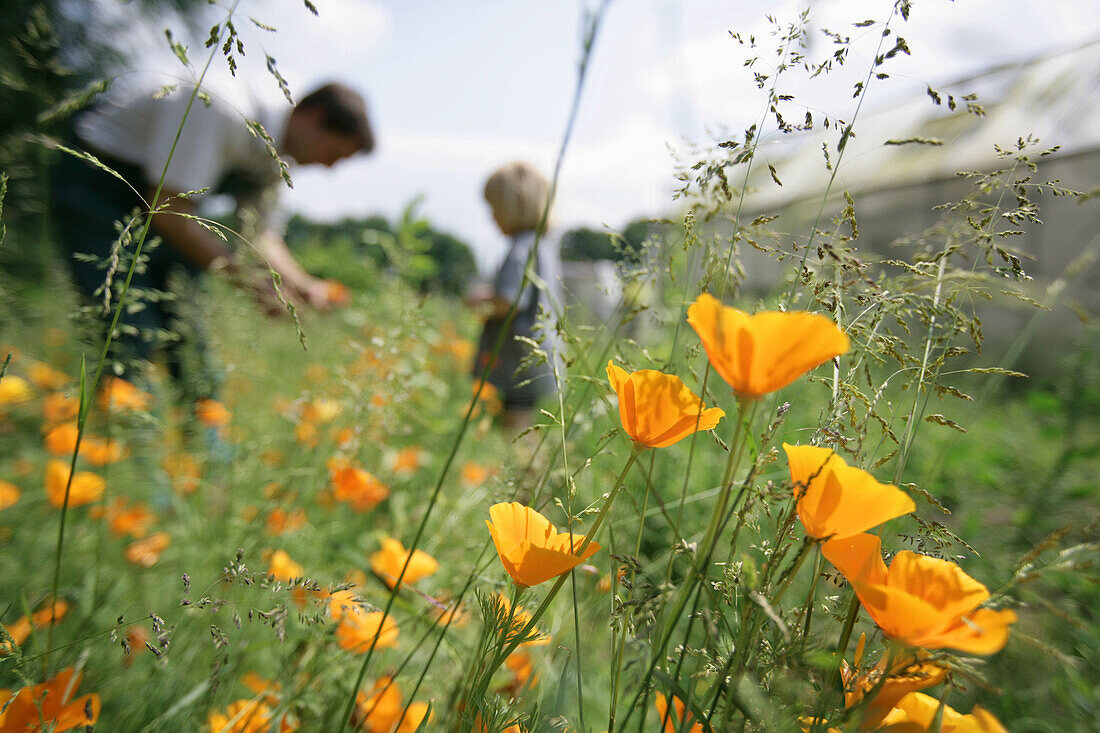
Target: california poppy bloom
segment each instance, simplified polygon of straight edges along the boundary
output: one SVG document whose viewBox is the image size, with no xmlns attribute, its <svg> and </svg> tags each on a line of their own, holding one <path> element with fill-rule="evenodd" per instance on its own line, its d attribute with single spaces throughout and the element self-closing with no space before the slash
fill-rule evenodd
<svg viewBox="0 0 1100 733">
<path fill-rule="evenodd" d="M 107 411 L 114 409 L 119 409 L 141 411 L 147 411 L 152 401 L 152 396 L 141 390 L 131 383 L 123 379 L 115 377 L 108 377 L 104 381 L 99 393 L 99 404 L 102 410 Z"/>
<path fill-rule="evenodd" d="M 332 279 L 325 280 L 325 287 L 326 297 L 333 306 L 340 307 L 348 305 L 351 301 L 351 294 L 349 289 L 342 282 Z"/>
<path fill-rule="evenodd" d="M 19 404 L 30 400 L 33 396 L 33 392 L 29 383 L 24 378 L 9 374 L 3 377 L 0 381 L 0 407 L 8 405 Z"/>
<path fill-rule="evenodd" d="M 481 485 L 494 473 L 493 469 L 471 461 L 467 461 L 462 467 L 460 471 L 461 483 L 468 488 L 475 488 Z"/>
<path fill-rule="evenodd" d="M 266 519 L 265 525 L 267 532 L 273 536 L 278 536 L 295 531 L 303 526 L 308 519 L 303 509 L 297 508 L 290 512 L 281 507 L 276 507 L 270 511 Z"/>
<path fill-rule="evenodd" d="M 118 537 L 129 535 L 135 539 L 142 539 L 157 519 L 145 504 L 140 502 L 128 506 L 127 499 L 118 496 L 107 509 L 102 512 L 113 534 Z"/>
<path fill-rule="evenodd" d="M 505 632 L 506 642 L 524 632 L 532 618 L 530 613 L 520 606 L 512 606 L 506 594 L 497 592 L 495 598 L 500 607 L 504 619 L 511 619 L 510 628 Z M 537 628 L 533 627 L 526 633 L 530 638 L 519 645 L 520 648 L 542 646 L 549 644 L 551 640 L 550 634 L 540 632 Z"/>
<path fill-rule="evenodd" d="M 698 430 L 712 430 L 726 413 L 719 408 L 705 408 L 700 398 L 684 385 L 679 377 L 654 370 L 642 370 L 629 373 L 609 361 L 606 370 L 610 384 L 618 396 L 620 418 L 624 429 L 640 449 L 670 446 Z"/>
<path fill-rule="evenodd" d="M 64 618 L 69 609 L 69 603 L 63 599 L 52 604 L 48 604 L 29 616 L 24 615 L 11 624 L 4 627 L 10 637 L 14 646 L 22 646 L 33 631 L 43 627 L 57 622 Z M 5 654 L 11 651 L 9 642 L 0 642 L 0 654 Z"/>
<path fill-rule="evenodd" d="M 181 452 L 167 455 L 162 460 L 161 466 L 172 480 L 174 490 L 181 494 L 187 495 L 192 493 L 198 488 L 202 474 L 202 467 L 194 456 L 188 453 Z"/>
<path fill-rule="evenodd" d="M 361 690 L 357 693 L 355 717 L 359 729 L 372 733 L 414 733 L 429 712 L 429 705 L 424 702 L 409 703 L 407 712 L 399 686 L 389 677 L 381 677 L 376 682 L 370 695 Z"/>
<path fill-rule="evenodd" d="M 590 542 L 583 555 L 574 554 L 586 540 L 583 535 L 557 532 L 556 528 L 540 513 L 519 503 L 497 503 L 490 508 L 491 521 L 486 522 L 504 568 L 516 584 L 523 587 L 533 586 L 569 571 L 601 548 L 596 542 Z"/>
<path fill-rule="evenodd" d="M 985 586 L 970 577 L 953 563 L 907 551 L 898 552 L 888 569 L 881 557 L 880 538 L 869 534 L 862 534 L 844 539 L 831 540 L 822 546 L 822 553 L 851 583 L 860 601 L 886 636 L 909 646 L 934 649 L 947 648 L 966 653 L 989 655 L 999 651 L 1007 643 L 1008 627 L 1017 620 L 1015 611 L 977 608 L 990 595 Z"/>
<path fill-rule="evenodd" d="M 0 510 L 8 508 L 18 502 L 21 497 L 21 493 L 18 487 L 8 481 L 0 480 Z"/>
<path fill-rule="evenodd" d="M 115 440 L 105 440 L 85 433 L 81 441 L 81 449 L 80 454 L 90 463 L 97 466 L 101 466 L 116 462 L 125 457 L 127 453 L 126 449 Z M 53 455 L 62 457 L 71 456 L 76 447 L 78 428 L 76 421 L 69 421 L 54 427 L 47 432 L 44 441 L 46 449 Z"/>
<path fill-rule="evenodd" d="M 42 404 L 44 417 L 47 423 L 59 423 L 75 419 L 79 412 L 79 399 L 75 396 L 66 395 L 62 392 L 54 392 L 44 397 Z"/>
<path fill-rule="evenodd" d="M 319 423 L 326 423 L 331 421 L 338 417 L 342 410 L 340 403 L 334 399 L 326 398 L 317 398 L 303 405 L 301 419 L 308 422 Z"/>
<path fill-rule="evenodd" d="M 146 568 L 150 568 L 158 562 L 161 554 L 171 544 L 171 536 L 166 532 L 161 531 L 133 542 L 126 548 L 124 554 L 127 560 L 136 565 Z"/>
<path fill-rule="evenodd" d="M 259 699 L 240 699 L 230 703 L 224 712 L 212 712 L 208 717 L 207 724 L 209 733 L 268 733 L 273 730 L 283 733 L 294 733 L 298 727 L 285 713 L 278 721 L 278 728 L 273 728 L 276 719 L 271 709 Z"/>
<path fill-rule="evenodd" d="M 27 370 L 28 379 L 39 389 L 43 391 L 52 391 L 60 389 L 64 387 L 69 383 L 70 379 L 68 375 L 54 368 L 43 362 L 36 361 L 31 363 Z"/>
<path fill-rule="evenodd" d="M 273 552 L 270 557 L 268 574 L 276 580 L 284 582 L 290 582 L 296 579 L 305 577 L 304 568 L 298 563 L 292 560 L 288 553 L 284 550 L 280 549 Z"/>
<path fill-rule="evenodd" d="M 865 696 L 874 691 L 874 698 L 865 707 L 861 729 L 872 729 L 878 726 L 882 719 L 895 705 L 906 694 L 939 684 L 946 676 L 946 669 L 927 660 L 927 654 L 923 652 L 918 655 L 906 654 L 888 659 L 889 655 L 883 655 L 874 667 L 860 668 L 867 635 L 863 634 L 858 642 L 854 660 L 855 668 L 850 668 L 846 661 L 842 661 L 841 674 L 844 690 L 845 708 L 851 708 L 862 702 Z"/>
<path fill-rule="evenodd" d="M 934 698 L 919 692 L 911 692 L 902 697 L 881 721 L 880 728 L 898 731 L 935 731 L 939 733 L 1008 733 L 1007 729 L 990 713 L 976 704 L 970 714 L 961 714 Z M 935 724 L 941 713 L 942 708 L 939 726 Z"/>
<path fill-rule="evenodd" d="M 655 703 L 658 713 L 658 720 L 663 722 L 663 732 L 668 733 L 678 733 L 681 729 L 682 722 L 691 722 L 691 714 L 687 713 L 685 719 L 685 704 L 676 696 L 672 696 L 673 711 L 669 713 L 668 702 L 663 693 L 655 692 Z M 694 722 L 689 729 L 689 733 L 703 733 L 702 723 Z"/>
<path fill-rule="evenodd" d="M 391 537 L 385 537 L 381 539 L 382 548 L 370 555 L 370 567 L 391 589 L 395 586 L 407 559 L 408 564 L 402 582 L 413 583 L 436 572 L 440 565 L 430 554 L 418 549 L 410 554 L 399 541 Z"/>
<path fill-rule="evenodd" d="M 842 458 L 829 448 L 816 446 L 798 446 L 784 443 L 797 502 L 798 516 L 808 535 L 820 539 L 840 539 L 862 533 L 891 519 L 915 511 L 914 501 L 895 486 L 880 483 L 869 473 L 846 463 Z"/>
<path fill-rule="evenodd" d="M 79 684 L 82 675 L 70 667 L 63 670 L 46 682 L 16 691 L 0 690 L 0 731 L 38 731 L 43 722 L 55 733 L 91 726 L 98 720 L 101 704 L 99 695 L 92 693 L 72 700 L 72 695 Z"/>
<path fill-rule="evenodd" d="M 93 503 L 101 497 L 106 487 L 106 483 L 103 478 L 93 473 L 85 471 L 78 471 L 73 476 L 69 496 L 69 507 L 75 507 Z M 48 499 L 54 507 L 60 508 L 64 505 L 66 488 L 69 477 L 69 465 L 60 460 L 52 459 L 47 464 L 45 479 L 45 486 Z"/>
<path fill-rule="evenodd" d="M 829 319 L 820 315 L 804 312 L 784 312 L 766 311 L 751 315 L 735 308 L 724 306 L 713 296 L 703 292 L 688 309 L 688 321 L 700 338 L 712 366 L 740 397 L 751 399 L 779 390 L 807 372 L 849 350 L 849 338 Z"/>
<path fill-rule="evenodd" d="M 356 511 L 368 511 L 389 496 L 389 488 L 368 471 L 362 469 L 343 459 L 334 459 L 329 462 L 330 480 L 336 500 L 349 502 Z"/>
<path fill-rule="evenodd" d="M 231 419 L 231 414 L 227 407 L 221 402 L 217 400 L 209 398 L 204 398 L 198 400 L 195 404 L 195 415 L 199 422 L 208 427 L 215 428 L 220 428 L 228 425 Z"/>
<path fill-rule="evenodd" d="M 356 605 L 343 607 L 335 637 L 342 648 L 360 654 L 366 653 L 373 642 L 376 648 L 395 648 L 398 642 L 399 628 L 392 616 L 386 616 L 383 621 L 383 611 L 367 611 Z"/>
<path fill-rule="evenodd" d="M 419 446 L 408 446 L 398 450 L 391 459 L 390 464 L 390 469 L 394 474 L 406 476 L 414 473 L 419 470 L 423 451 Z"/>
</svg>

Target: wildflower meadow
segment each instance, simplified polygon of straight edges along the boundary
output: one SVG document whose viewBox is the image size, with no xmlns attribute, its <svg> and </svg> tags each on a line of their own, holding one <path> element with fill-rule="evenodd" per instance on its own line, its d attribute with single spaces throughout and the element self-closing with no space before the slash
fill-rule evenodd
<svg viewBox="0 0 1100 733">
<path fill-rule="evenodd" d="M 903 40 L 911 2 L 898 0 L 848 30 L 874 30 L 873 54 L 848 57 L 849 35 L 811 29 L 807 14 L 774 20 L 769 38 L 724 37 L 741 47 L 757 84 L 757 125 L 704 143 L 682 167 L 668 215 L 654 219 L 636 255 L 619 263 L 613 318 L 595 318 L 573 302 L 540 317 L 562 347 L 557 359 L 531 340 L 526 359 L 551 365 L 561 391 L 538 404 L 534 426 L 516 433 L 501 428 L 502 397 L 474 366 L 480 320 L 452 294 L 419 287 L 403 270 L 352 257 L 327 273 L 340 305 L 323 313 L 296 307 L 287 295 L 272 317 L 224 278 L 210 277 L 201 300 L 182 303 L 207 330 L 219 383 L 215 395 L 191 402 L 163 364 L 116 370 L 111 347 L 120 314 L 162 295 L 129 289 L 129 276 L 159 244 L 147 221 L 170 214 L 151 205 L 124 229 L 101 304 L 83 303 L 55 264 L 37 282 L 0 271 L 0 727 L 0 731 L 485 731 L 805 731 L 1088 731 L 1100 717 L 1097 471 L 1100 466 L 1100 341 L 1088 307 L 1046 374 L 1030 376 L 1016 363 L 1057 303 L 1034 285 L 1026 242 L 1053 198 L 1095 204 L 1091 194 L 1042 175 L 1057 143 L 1015 129 L 999 149 L 997 170 L 958 170 L 963 195 L 936 203 L 933 227 L 892 232 L 884 249 L 860 238 L 861 202 L 843 183 L 864 159 L 845 155 L 860 135 L 865 88 L 888 83 L 894 58 L 922 52 Z M 786 171 L 768 157 L 769 141 L 819 133 L 826 186 L 814 193 L 806 226 L 781 213 L 749 213 L 754 192 L 782 188 Z M 232 4 L 187 69 L 226 74 L 243 19 Z M 562 135 L 563 160 L 599 42 L 603 6 L 586 16 L 575 100 Z M 803 107 L 786 90 L 819 77 L 852 79 L 829 109 Z M 989 345 L 982 325 L 1011 306 L 1037 323 Z M 9 217 L 0 218 L 0 251 L 31 247 L 33 230 Z M 777 287 L 754 289 L 747 273 L 764 261 L 780 273 Z M 306 267 L 326 262 L 322 244 L 298 252 Z M 966 100 L 951 114 L 980 118 L 981 97 Z M 100 160 L 38 140 L 48 155 Z M 18 196 L 15 173 L 0 177 L 0 194 Z M 1062 275 L 1068 283 L 1093 266 L 1087 258 Z M 916 148 L 953 143 L 915 139 L 890 143 Z M 58 104 L 88 105 L 96 90 Z M 1096 256 L 1092 231 L 1078 249 Z M 529 263 L 525 284 L 544 288 Z M 197 219 L 232 236 L 231 224 Z M 417 238 L 403 229 L 396 248 Z"/>
</svg>

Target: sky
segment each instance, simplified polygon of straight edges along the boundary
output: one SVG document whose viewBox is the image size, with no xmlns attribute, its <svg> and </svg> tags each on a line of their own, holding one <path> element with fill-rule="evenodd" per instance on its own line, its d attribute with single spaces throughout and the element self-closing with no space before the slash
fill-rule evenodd
<svg viewBox="0 0 1100 733">
<path fill-rule="evenodd" d="M 277 101 L 281 93 L 262 62 L 270 54 L 298 97 L 325 81 L 342 80 L 364 93 L 379 145 L 374 153 L 346 161 L 331 170 L 296 169 L 286 206 L 320 221 L 382 213 L 392 219 L 411 203 L 438 228 L 452 233 L 471 244 L 482 268 L 492 268 L 507 246 L 480 194 L 485 179 L 498 166 L 516 159 L 527 159 L 549 174 L 554 168 L 577 82 L 584 17 L 597 3 L 580 0 L 480 0 L 476 3 L 415 0 L 312 0 L 320 13 L 315 18 L 299 0 L 241 0 L 236 15 L 247 53 L 236 80 L 260 96 Z M 852 50 L 845 67 L 811 81 L 789 74 L 783 88 L 814 112 L 850 119 L 854 109 L 853 84 L 865 78 L 894 3 L 889 0 L 611 0 L 600 24 L 573 136 L 563 162 L 554 212 L 556 226 L 622 229 L 632 219 L 673 213 L 676 163 L 692 146 L 740 133 L 762 115 L 764 98 L 743 61 L 757 55 L 756 71 L 770 73 L 775 60 L 772 17 L 783 28 L 809 6 L 810 58 L 823 58 L 834 50 L 821 28 L 852 37 Z M 873 81 L 864 104 L 868 110 L 887 106 L 991 67 L 1073 47 L 1100 37 L 1096 0 L 913 0 L 910 21 L 893 20 L 890 27 L 905 38 L 912 53 L 889 63 L 890 79 Z M 224 8 L 207 9 L 198 30 L 189 31 L 178 20 L 152 19 L 139 45 L 143 66 L 168 80 L 187 74 L 167 50 L 159 24 L 172 23 L 177 37 L 189 38 L 192 58 L 203 59 L 202 39 Z M 229 78 L 224 62 L 214 62 L 213 81 Z M 245 20 L 250 16 L 278 30 L 271 34 Z M 739 44 L 731 34 L 756 39 L 755 49 Z M 861 29 L 852 25 L 866 19 L 878 23 Z"/>
</svg>

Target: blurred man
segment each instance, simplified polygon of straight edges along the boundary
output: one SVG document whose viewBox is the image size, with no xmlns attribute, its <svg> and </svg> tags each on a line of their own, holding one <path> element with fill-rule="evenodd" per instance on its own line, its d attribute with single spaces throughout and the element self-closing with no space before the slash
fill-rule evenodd
<svg viewBox="0 0 1100 733">
<path fill-rule="evenodd" d="M 327 283 L 309 275 L 296 262 L 284 242 L 277 202 L 284 175 L 276 155 L 288 164 L 330 166 L 350 156 L 371 151 L 375 142 L 362 96 L 342 84 L 328 84 L 303 97 L 293 108 L 272 109 L 256 105 L 242 111 L 235 108 L 236 101 L 210 95 L 193 102 L 181 129 L 194 87 L 178 89 L 164 99 L 148 94 L 105 101 L 80 115 L 75 124 L 75 145 L 95 156 L 120 177 L 66 154 L 54 175 L 53 195 L 62 251 L 68 259 L 77 287 L 94 302 L 102 304 L 105 280 L 122 280 L 126 263 L 114 272 L 121 226 L 134 212 L 155 209 L 153 197 L 163 174 L 159 203 L 164 207 L 152 216 L 152 233 L 163 238 L 163 245 L 145 252 L 149 261 L 135 272 L 130 294 L 152 294 L 137 311 L 123 310 L 116 354 L 124 364 L 135 359 L 149 361 L 158 349 L 165 350 L 170 373 L 180 382 L 183 342 L 188 341 L 205 362 L 205 353 L 194 321 L 185 311 L 199 273 L 219 270 L 236 285 L 249 291 L 267 312 L 278 312 L 279 303 L 265 268 L 252 265 L 196 219 L 194 201 L 177 195 L 198 190 L 233 196 L 245 238 L 281 278 L 283 295 L 292 302 L 324 309 L 331 305 Z M 131 253 L 141 228 L 134 223 L 122 238 Z M 209 396 L 213 384 L 195 385 L 195 396 Z M 203 380 L 201 365 L 189 378 Z M 113 309 L 100 306 L 105 318 L 110 319 Z M 167 300 L 157 293 L 172 293 Z"/>
</svg>

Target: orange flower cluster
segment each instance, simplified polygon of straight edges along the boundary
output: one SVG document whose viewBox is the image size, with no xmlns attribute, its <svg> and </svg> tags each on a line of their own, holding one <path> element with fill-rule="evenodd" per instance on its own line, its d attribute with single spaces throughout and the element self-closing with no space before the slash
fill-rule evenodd
<svg viewBox="0 0 1100 733">
<path fill-rule="evenodd" d="M 24 379 L 15 375 L 7 375 L 2 379 L 0 379 L 0 407 L 20 404 L 28 401 L 33 398 L 33 391 L 30 384 Z"/>
<path fill-rule="evenodd" d="M 69 376 L 63 372 L 43 362 L 35 361 L 30 364 L 27 369 L 27 375 L 29 379 L 39 390 L 48 392 L 62 389 L 69 384 L 70 380 Z"/>
<path fill-rule="evenodd" d="M 850 538 L 831 540 L 823 545 L 822 553 L 851 583 L 860 601 L 886 636 L 909 646 L 933 649 L 945 648 L 978 655 L 990 655 L 1003 648 L 1008 639 L 1008 628 L 1016 619 L 1015 611 L 978 608 L 990 595 L 986 587 L 966 574 L 954 563 L 906 551 L 898 552 L 888 569 L 881 558 L 880 538 L 869 534 L 860 534 Z"/>
<path fill-rule="evenodd" d="M 13 692 L 9 690 L 0 690 L 0 733 L 43 730 L 42 723 L 46 724 L 46 729 L 58 733 L 94 725 L 98 719 L 101 706 L 99 694 L 91 693 L 72 700 L 72 694 L 78 686 L 82 675 L 70 667 L 63 670 L 45 682 Z"/>
<path fill-rule="evenodd" d="M 203 398 L 196 402 L 194 408 L 196 419 L 205 426 L 212 428 L 222 428 L 227 427 L 231 419 L 231 414 L 227 407 L 220 401 L 210 398 Z"/>
<path fill-rule="evenodd" d="M 685 705 L 681 699 L 675 695 L 672 697 L 673 709 L 670 713 L 667 698 L 658 691 L 655 695 L 655 703 L 658 713 L 658 720 L 663 722 L 663 733 L 679 733 L 685 729 L 689 733 L 703 733 L 703 726 L 697 722 L 692 722 L 692 717 L 690 713 L 685 714 Z M 690 727 L 684 728 L 687 723 L 691 723 Z"/>
<path fill-rule="evenodd" d="M 514 502 L 494 504 L 490 509 L 490 520 L 486 522 L 504 568 L 518 586 L 525 587 L 536 585 L 569 571 L 597 552 L 601 547 L 592 541 L 581 555 L 574 554 L 586 540 L 583 535 L 557 532 L 556 528 L 542 515 L 529 507 Z"/>
<path fill-rule="evenodd" d="M 289 512 L 282 507 L 276 507 L 269 512 L 266 519 L 265 526 L 268 533 L 273 536 L 279 536 L 299 530 L 307 522 L 307 517 L 303 509 L 296 508 Z"/>
<path fill-rule="evenodd" d="M 140 539 L 146 535 L 156 519 L 146 504 L 140 502 L 130 505 L 126 498 L 119 496 L 106 509 L 96 508 L 90 511 L 88 515 L 94 518 L 103 518 L 108 524 L 112 533 L 118 537 L 130 536 L 135 539 Z"/>
<path fill-rule="evenodd" d="M 128 381 L 115 377 L 108 377 L 103 382 L 100 389 L 98 398 L 100 408 L 107 413 L 112 410 L 147 411 L 152 404 L 152 396 L 138 388 Z"/>
<path fill-rule="evenodd" d="M 372 474 L 345 459 L 334 458 L 329 461 L 330 484 L 336 500 L 347 502 L 357 511 L 369 511 L 389 496 L 389 488 Z"/>
<path fill-rule="evenodd" d="M 406 709 L 400 689 L 391 677 L 383 676 L 376 681 L 371 694 L 360 690 L 357 694 L 354 720 L 359 728 L 370 733 L 414 733 L 429 714 L 429 704 L 424 702 L 409 703 Z"/>
<path fill-rule="evenodd" d="M 862 729 L 871 729 L 879 724 L 904 695 L 939 684 L 946 676 L 946 670 L 937 664 L 927 661 L 924 653 L 918 656 L 906 654 L 891 660 L 887 669 L 888 655 L 881 657 L 876 665 L 868 669 L 859 669 L 866 643 L 865 633 L 857 645 L 854 662 L 854 671 L 846 662 L 842 662 L 841 674 L 844 687 L 845 708 L 851 708 L 863 702 L 866 695 L 874 693 L 873 699 L 864 703 Z"/>
<path fill-rule="evenodd" d="M 124 553 L 127 560 L 132 563 L 141 567 L 150 568 L 158 562 L 161 554 L 171 544 L 171 536 L 166 532 L 160 531 L 142 539 L 137 540 L 128 545 Z"/>
</svg>

